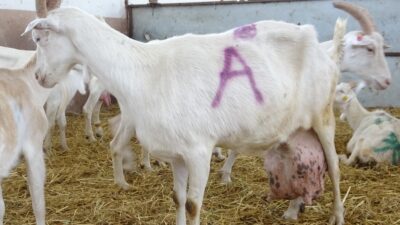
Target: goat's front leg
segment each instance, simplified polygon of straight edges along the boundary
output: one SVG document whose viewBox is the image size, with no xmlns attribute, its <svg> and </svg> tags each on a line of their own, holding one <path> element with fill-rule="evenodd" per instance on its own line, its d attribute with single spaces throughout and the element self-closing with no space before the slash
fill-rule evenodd
<svg viewBox="0 0 400 225">
<path fill-rule="evenodd" d="M 189 216 L 189 224 L 194 225 L 200 225 L 200 214 L 205 190 L 210 170 L 210 162 L 212 154 L 212 146 L 208 149 L 204 147 L 201 147 L 193 150 L 193 154 L 189 157 L 185 159 L 186 165 L 189 171 L 189 185 L 186 203 L 186 209 Z"/>
<path fill-rule="evenodd" d="M 231 150 L 228 151 L 228 156 L 223 166 L 220 170 L 219 172 L 221 175 L 221 181 L 224 185 L 225 184 L 231 183 L 231 174 L 232 168 L 234 164 L 237 154 L 235 151 Z"/>
<path fill-rule="evenodd" d="M 101 92 L 100 92 L 96 90 L 91 90 L 91 91 L 87 100 L 84 106 L 83 107 L 83 111 L 85 118 L 85 135 L 87 139 L 91 142 L 95 142 L 96 140 L 96 138 L 94 136 L 92 128 L 92 116 L 95 110 L 94 109 L 96 108 L 96 104 L 98 104 L 98 102 Z"/>
<path fill-rule="evenodd" d="M 119 123 L 119 127 L 116 133 L 116 134 L 110 144 L 111 149 L 112 153 L 113 168 L 114 174 L 114 179 L 115 183 L 125 190 L 129 189 L 129 185 L 126 181 L 124 177 L 123 168 L 123 164 L 124 152 L 123 152 L 129 144 L 130 140 L 133 136 L 134 132 L 134 128 L 128 124 L 123 120 Z"/>
<path fill-rule="evenodd" d="M 352 148 L 350 156 L 349 158 L 344 154 L 339 155 L 339 157 L 340 161 L 346 165 L 353 165 L 356 160 L 358 156 L 361 149 L 360 146 L 359 142 L 356 142 L 353 146 L 353 150 Z M 349 150 L 348 151 L 349 153 Z"/>
<path fill-rule="evenodd" d="M 101 125 L 100 117 L 100 113 L 102 105 L 103 104 L 102 101 L 97 101 L 97 102 L 93 111 L 93 115 L 94 121 L 95 131 L 96 137 L 100 138 L 101 137 L 103 136 L 103 129 Z"/>
<path fill-rule="evenodd" d="M 337 154 L 335 148 L 334 144 L 335 124 L 335 120 L 333 110 L 329 109 L 329 112 L 325 112 L 321 118 L 317 121 L 313 128 L 317 134 L 320 141 L 324 150 L 326 160 L 328 167 L 328 172 L 333 185 L 334 202 L 333 209 L 333 214 L 330 220 L 330 224 L 343 225 L 344 223 L 344 209 L 340 194 L 340 177 L 339 162 Z"/>
<path fill-rule="evenodd" d="M 59 128 L 60 136 L 60 142 L 63 150 L 66 151 L 69 149 L 68 144 L 67 146 L 66 131 L 66 126 L 67 122 L 66 120 L 65 111 L 61 111 L 57 117 L 57 124 Z"/>
<path fill-rule="evenodd" d="M 144 148 L 142 146 L 142 152 L 143 156 L 142 159 L 142 163 L 145 169 L 145 170 L 150 171 L 152 171 L 152 169 L 150 161 L 150 155 L 148 151 Z"/>
</svg>

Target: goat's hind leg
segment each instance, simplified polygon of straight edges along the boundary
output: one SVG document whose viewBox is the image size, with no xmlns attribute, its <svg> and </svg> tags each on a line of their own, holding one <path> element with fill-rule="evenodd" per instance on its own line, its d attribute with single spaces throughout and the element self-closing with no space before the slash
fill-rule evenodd
<svg viewBox="0 0 400 225">
<path fill-rule="evenodd" d="M 340 177 L 339 162 L 334 143 L 335 127 L 335 120 L 333 112 L 334 110 L 330 109 L 322 115 L 315 123 L 313 127 L 318 136 L 323 148 L 328 168 L 328 172 L 333 185 L 334 202 L 333 209 L 333 214 L 330 220 L 330 224 L 343 225 L 344 223 L 344 209 L 343 204 L 341 200 L 339 183 L 340 181 Z"/>
<path fill-rule="evenodd" d="M 28 145 L 24 147 L 24 156 L 26 160 L 27 164 L 27 169 L 29 188 L 32 200 L 32 204 L 34 213 L 36 220 L 36 225 L 45 225 L 45 200 L 44 195 L 45 173 L 45 164 L 43 156 L 42 145 L 39 140 L 37 144 Z"/>
</svg>

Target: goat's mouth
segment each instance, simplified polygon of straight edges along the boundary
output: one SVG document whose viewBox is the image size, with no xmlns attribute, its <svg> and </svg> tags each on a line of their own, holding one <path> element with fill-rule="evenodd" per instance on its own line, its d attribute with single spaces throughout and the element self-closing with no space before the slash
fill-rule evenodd
<svg viewBox="0 0 400 225">
<path fill-rule="evenodd" d="M 388 88 L 389 85 L 386 83 L 380 82 L 376 80 L 374 80 L 373 84 L 373 88 L 377 90 L 386 90 L 384 89 Z"/>
<path fill-rule="evenodd" d="M 44 78 L 40 79 L 38 79 L 39 84 L 43 87 L 46 88 L 52 88 L 57 84 L 53 82 L 54 83 L 47 82 L 49 81 Z"/>
</svg>

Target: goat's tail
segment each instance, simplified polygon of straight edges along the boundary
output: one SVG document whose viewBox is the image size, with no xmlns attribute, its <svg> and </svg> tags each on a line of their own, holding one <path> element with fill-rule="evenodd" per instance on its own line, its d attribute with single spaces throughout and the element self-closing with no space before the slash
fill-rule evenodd
<svg viewBox="0 0 400 225">
<path fill-rule="evenodd" d="M 338 66 L 342 58 L 344 49 L 344 36 L 346 32 L 347 20 L 347 19 L 338 18 L 336 22 L 335 29 L 334 28 L 333 43 L 331 48 L 329 51 L 332 59 Z"/>
</svg>

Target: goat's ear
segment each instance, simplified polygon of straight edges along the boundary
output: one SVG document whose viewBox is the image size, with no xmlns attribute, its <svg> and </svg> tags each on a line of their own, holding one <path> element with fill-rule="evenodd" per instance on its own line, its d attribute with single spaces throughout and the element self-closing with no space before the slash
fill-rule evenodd
<svg viewBox="0 0 400 225">
<path fill-rule="evenodd" d="M 24 32 L 20 35 L 23 36 L 34 29 L 47 29 L 52 30 L 58 32 L 59 28 L 59 27 L 58 23 L 53 20 L 51 20 L 47 18 L 37 18 L 29 23 L 26 28 Z"/>
<path fill-rule="evenodd" d="M 385 43 L 384 44 L 383 48 L 386 49 L 387 49 L 391 48 L 391 46 Z"/>
</svg>

